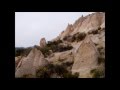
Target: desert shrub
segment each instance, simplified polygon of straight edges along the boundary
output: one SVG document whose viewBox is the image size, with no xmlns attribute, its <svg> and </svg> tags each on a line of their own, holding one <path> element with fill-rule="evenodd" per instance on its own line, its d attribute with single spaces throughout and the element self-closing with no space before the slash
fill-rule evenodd
<svg viewBox="0 0 120 90">
<path fill-rule="evenodd" d="M 21 77 L 22 78 L 31 78 L 35 77 L 31 74 L 26 74 Z"/>
<path fill-rule="evenodd" d="M 61 41 L 63 40 L 58 40 L 57 42 L 58 44 L 63 42 Z"/>
<path fill-rule="evenodd" d="M 87 33 L 90 34 L 98 34 L 100 29 L 102 28 L 98 27 L 99 28 L 95 30 L 91 30 Z"/>
<path fill-rule="evenodd" d="M 80 41 L 84 39 L 86 35 L 85 33 L 80 33 L 77 38 L 77 41 Z"/>
<path fill-rule="evenodd" d="M 98 64 L 104 63 L 105 61 L 105 52 L 103 47 L 98 47 L 97 50 L 98 48 L 99 55 L 98 60 Z"/>
<path fill-rule="evenodd" d="M 53 67 L 56 67 L 52 64 L 49 64 L 45 67 L 49 69 L 51 73 L 55 73 L 55 68 Z"/>
<path fill-rule="evenodd" d="M 98 34 L 98 30 L 92 30 L 87 33 L 89 34 Z"/>
<path fill-rule="evenodd" d="M 68 46 L 58 45 L 63 42 L 60 40 L 52 42 L 49 41 L 47 45 L 53 52 L 60 52 L 68 50 L 71 50 L 73 47 L 69 45 Z"/>
<path fill-rule="evenodd" d="M 53 52 L 57 52 L 58 50 L 58 45 L 54 44 L 52 45 L 50 46 L 52 47 L 50 47 Z"/>
<path fill-rule="evenodd" d="M 72 42 L 76 41 L 76 38 L 73 34 L 72 41 Z"/>
<path fill-rule="evenodd" d="M 65 66 L 69 66 L 73 65 L 74 62 L 67 62 L 62 64 Z"/>
<path fill-rule="evenodd" d="M 103 47 L 98 47 L 97 49 L 100 55 L 100 56 L 105 55 L 105 48 Z"/>
<path fill-rule="evenodd" d="M 93 44 L 96 46 L 99 44 L 95 43 Z"/>
<path fill-rule="evenodd" d="M 101 27 L 98 27 L 98 30 L 101 30 Z"/>
<path fill-rule="evenodd" d="M 94 30 L 93 32 L 92 30 L 92 34 L 98 34 L 98 30 Z"/>
<path fill-rule="evenodd" d="M 32 49 L 32 47 L 28 47 L 26 48 L 17 48 L 15 51 L 15 56 L 27 56 Z"/>
<path fill-rule="evenodd" d="M 54 69 L 55 67 L 55 72 L 60 76 L 62 76 L 63 73 L 67 73 L 68 72 L 64 66 L 62 65 L 55 65 Z"/>
<path fill-rule="evenodd" d="M 88 31 L 88 34 L 92 34 L 92 31 Z"/>
<path fill-rule="evenodd" d="M 59 57 L 58 61 L 62 62 L 63 61 L 66 59 L 60 59 Z"/>
<path fill-rule="evenodd" d="M 66 36 L 62 39 L 65 41 L 72 42 L 72 36 L 68 35 L 69 36 Z"/>
<path fill-rule="evenodd" d="M 71 46 L 64 47 L 58 44 L 62 43 L 62 40 L 56 40 L 58 41 L 54 41 L 52 42 L 48 41 L 47 48 L 48 46 L 50 50 L 51 49 L 53 52 L 57 52 L 69 50 L 73 47 Z"/>
<path fill-rule="evenodd" d="M 69 45 L 65 46 L 60 45 L 58 46 L 56 51 L 61 52 L 69 50 L 71 50 L 73 47 Z"/>
<path fill-rule="evenodd" d="M 97 69 L 93 69 L 89 72 L 93 75 L 93 78 L 99 78 L 104 77 L 104 71 L 102 70 Z"/>
<path fill-rule="evenodd" d="M 79 77 L 79 73 L 75 72 L 77 73 L 73 74 L 70 72 L 66 73 L 63 73 L 63 78 L 78 78 Z"/>
<path fill-rule="evenodd" d="M 77 71 L 76 73 L 72 75 L 76 78 L 80 77 L 79 76 L 79 73 Z"/>
<path fill-rule="evenodd" d="M 76 41 L 77 37 L 78 37 L 79 33 L 75 33 L 77 34 L 74 34 L 72 38 L 72 42 Z"/>
<path fill-rule="evenodd" d="M 104 28 L 101 29 L 104 30 L 105 30 L 105 26 Z"/>
<path fill-rule="evenodd" d="M 99 56 L 98 59 L 98 64 L 104 63 L 105 62 L 105 58 L 101 56 Z"/>
<path fill-rule="evenodd" d="M 50 50 L 52 50 L 54 52 L 60 52 L 64 51 L 71 50 L 73 47 L 69 45 L 67 46 L 60 45 L 56 44 L 53 44 L 53 42 L 49 42 L 45 47 L 41 48 L 40 49 L 40 50 L 44 55 L 46 58 L 49 54 L 50 55 L 49 49 Z M 62 41 L 59 41 L 56 43 L 60 42 Z"/>
<path fill-rule="evenodd" d="M 103 47 L 102 47 L 103 46 L 97 48 L 97 49 L 100 54 L 103 48 L 104 49 Z"/>
<path fill-rule="evenodd" d="M 63 40 L 58 39 L 60 40 L 54 41 L 48 41 L 47 46 L 57 45 L 63 42 L 61 41 Z"/>
<path fill-rule="evenodd" d="M 30 52 L 32 49 L 31 47 L 27 47 L 29 48 L 25 48 L 22 54 L 23 56 L 27 56 Z"/>
<path fill-rule="evenodd" d="M 15 51 L 15 56 L 19 56 L 23 53 L 24 49 L 25 48 L 16 48 Z"/>
<path fill-rule="evenodd" d="M 62 39 L 66 41 L 68 37 L 69 36 L 66 36 Z"/>
<path fill-rule="evenodd" d="M 36 72 L 36 77 L 39 78 L 50 78 L 50 73 L 49 75 L 50 72 L 48 68 L 46 67 L 40 67 Z"/>
<path fill-rule="evenodd" d="M 49 50 L 51 50 L 51 48 L 47 46 L 43 47 L 45 48 L 40 48 L 40 50 L 43 54 L 46 58 L 50 53 Z"/>
<path fill-rule="evenodd" d="M 72 73 L 68 71 L 64 65 L 56 65 L 50 64 L 45 67 L 40 67 L 36 72 L 36 77 L 41 78 L 51 78 L 51 76 L 55 74 L 60 77 L 63 78 L 76 78 L 80 75 L 78 74 L 76 74 L 72 75 Z"/>
<path fill-rule="evenodd" d="M 34 49 L 35 48 L 39 50 L 41 49 L 40 46 L 36 45 L 34 45 Z"/>
<path fill-rule="evenodd" d="M 59 65 L 55 65 L 51 64 L 45 67 L 40 67 L 36 72 L 36 77 L 43 78 L 50 78 L 52 74 L 56 73 L 58 76 L 62 76 L 63 72 L 64 73 L 68 71 L 63 67 Z"/>
<path fill-rule="evenodd" d="M 73 74 L 69 71 L 66 69 L 66 65 L 65 67 L 63 63 L 62 65 L 56 65 L 54 66 L 55 72 L 56 73 L 61 77 L 64 78 L 78 78 L 79 74 L 77 73 Z"/>
<path fill-rule="evenodd" d="M 77 42 L 83 40 L 85 40 L 83 39 L 87 36 L 86 35 L 85 33 L 78 33 L 74 34 L 72 38 L 72 42 L 77 41 Z"/>
</svg>

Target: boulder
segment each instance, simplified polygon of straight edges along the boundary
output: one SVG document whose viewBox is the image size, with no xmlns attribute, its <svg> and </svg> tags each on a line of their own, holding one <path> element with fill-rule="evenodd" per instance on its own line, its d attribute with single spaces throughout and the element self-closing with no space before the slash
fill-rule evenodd
<svg viewBox="0 0 120 90">
<path fill-rule="evenodd" d="M 41 52 L 41 51 L 36 48 L 33 48 L 27 57 L 23 58 L 16 69 L 15 76 L 16 77 L 22 77 L 24 75 L 31 75 L 35 76 L 36 70 L 41 66 L 45 66 L 49 63 L 48 62 L 44 57 L 44 56 Z"/>
<path fill-rule="evenodd" d="M 46 46 L 46 42 L 45 38 L 41 38 L 40 43 L 40 47 L 42 48 Z"/>
<path fill-rule="evenodd" d="M 97 61 L 99 54 L 94 44 L 90 38 L 91 37 L 87 36 L 86 37 L 82 43 L 81 44 L 76 53 L 74 57 L 74 63 L 72 67 L 72 73 L 79 72 L 80 77 L 82 78 L 83 76 L 83 78 L 92 77 L 90 75 L 90 71 L 91 69 L 96 67 L 97 65 Z"/>
</svg>

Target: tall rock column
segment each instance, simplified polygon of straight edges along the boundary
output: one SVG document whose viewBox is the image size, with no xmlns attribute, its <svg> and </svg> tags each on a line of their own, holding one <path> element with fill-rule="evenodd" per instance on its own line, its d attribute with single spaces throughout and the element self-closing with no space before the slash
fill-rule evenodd
<svg viewBox="0 0 120 90">
<path fill-rule="evenodd" d="M 46 46 L 46 42 L 45 38 L 41 38 L 40 43 L 40 47 L 42 48 Z"/>
</svg>

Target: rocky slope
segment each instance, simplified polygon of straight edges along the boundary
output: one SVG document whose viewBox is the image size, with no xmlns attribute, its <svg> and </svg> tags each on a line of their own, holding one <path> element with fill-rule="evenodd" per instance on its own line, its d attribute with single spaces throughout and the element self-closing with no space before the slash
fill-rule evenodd
<svg viewBox="0 0 120 90">
<path fill-rule="evenodd" d="M 105 13 L 103 12 L 97 12 L 84 17 L 82 16 L 77 20 L 75 22 L 72 26 L 72 24 L 68 24 L 67 28 L 58 36 L 54 39 L 52 41 L 46 42 L 45 38 L 42 38 L 40 41 L 40 46 L 37 46 L 33 47 L 33 48 L 27 56 L 21 56 L 15 57 L 15 67 L 16 65 L 15 77 L 22 77 L 25 75 L 32 75 L 29 77 L 35 77 L 36 71 L 40 67 L 45 67 L 50 64 L 57 65 L 62 65 L 66 66 L 65 68 L 73 74 L 77 72 L 79 74 L 79 78 L 85 78 L 104 77 L 105 75 Z M 52 75 L 51 79 L 52 78 L 63 77 L 61 76 L 56 76 Z M 55 73 L 54 73 L 55 75 L 57 74 Z M 68 73 L 67 76 L 68 78 Z"/>
</svg>

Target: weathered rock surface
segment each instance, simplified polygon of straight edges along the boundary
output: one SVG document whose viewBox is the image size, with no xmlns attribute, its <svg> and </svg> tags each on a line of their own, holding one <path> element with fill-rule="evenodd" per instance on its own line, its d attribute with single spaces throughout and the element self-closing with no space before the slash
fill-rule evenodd
<svg viewBox="0 0 120 90">
<path fill-rule="evenodd" d="M 29 75 L 30 74 L 35 75 L 35 73 L 39 66 L 44 66 L 48 64 L 48 62 L 44 57 L 44 56 L 39 49 L 38 51 L 37 48 L 33 48 L 27 57 L 23 58 L 19 63 L 18 67 L 16 68 L 15 77 L 22 77 L 24 75 Z"/>
<path fill-rule="evenodd" d="M 45 38 L 42 38 L 40 41 L 40 47 L 42 48 L 46 46 L 46 42 Z"/>
<path fill-rule="evenodd" d="M 70 33 L 74 31 L 74 29 L 72 25 L 73 24 L 68 24 L 68 25 L 64 32 L 61 33 L 60 38 L 61 39 L 62 39 L 66 36 L 70 34 Z"/>
<path fill-rule="evenodd" d="M 72 68 L 72 72 L 75 73 L 75 72 L 79 72 L 81 78 L 84 77 L 90 77 L 90 73 L 89 75 L 91 69 L 96 67 L 97 65 L 97 61 L 99 54 L 97 51 L 97 50 L 94 44 L 90 38 L 91 37 L 87 36 L 78 49 L 74 58 L 74 63 Z"/>
<path fill-rule="evenodd" d="M 42 38 L 40 41 L 40 46 L 35 46 L 28 55 L 27 57 L 15 57 L 15 66 L 16 68 L 15 77 L 21 77 L 24 75 L 30 75 L 28 74 L 35 76 L 35 74 L 36 70 L 40 67 L 43 67 L 49 64 L 49 63 L 56 64 L 72 63 L 71 65 L 67 67 L 73 73 L 78 72 L 80 78 L 91 78 L 92 76 L 90 73 L 90 71 L 96 68 L 100 68 L 101 70 L 105 71 L 105 63 L 98 65 L 98 57 L 101 55 L 105 60 L 105 13 L 103 12 L 99 12 L 84 16 L 86 17 L 81 16 L 78 20 L 76 20 L 74 24 L 68 24 L 67 28 L 55 38 L 52 40 L 50 41 L 55 41 L 62 40 L 64 41 L 57 46 L 64 47 L 66 47 L 70 45 L 72 45 L 73 48 L 70 50 L 58 52 L 52 52 L 54 51 L 50 50 L 49 51 L 50 54 L 45 58 L 41 51 L 40 52 L 40 48 L 44 48 L 46 46 L 46 42 L 45 38 Z M 83 32 L 87 34 L 86 35 L 85 39 L 78 41 L 73 41 L 73 35 L 74 35 L 79 32 Z M 53 78 L 55 77 L 59 78 L 56 73 L 52 76 Z M 67 36 L 67 40 L 65 40 L 62 39 Z M 99 32 L 96 32 L 97 31 Z"/>
<path fill-rule="evenodd" d="M 63 39 L 65 36 L 69 35 L 73 35 L 78 32 L 86 32 L 86 33 L 91 30 L 95 30 L 99 28 L 99 27 L 104 28 L 105 26 L 105 13 L 103 12 L 96 12 L 98 13 L 93 13 L 89 15 L 84 17 L 82 15 L 78 20 L 74 21 L 76 22 L 72 25 L 73 24 L 69 25 L 68 26 L 65 30 L 65 31 L 61 33 L 59 37 L 61 38 L 59 39 Z"/>
<path fill-rule="evenodd" d="M 15 68 L 16 68 L 22 57 L 20 56 L 16 57 L 15 58 Z"/>
<path fill-rule="evenodd" d="M 74 60 L 73 57 L 74 59 L 73 55 L 73 51 L 71 50 L 67 50 L 69 51 L 62 52 L 58 52 L 54 53 L 54 57 L 48 58 L 49 60 L 49 62 L 54 63 L 67 62 L 72 62 Z"/>
</svg>

